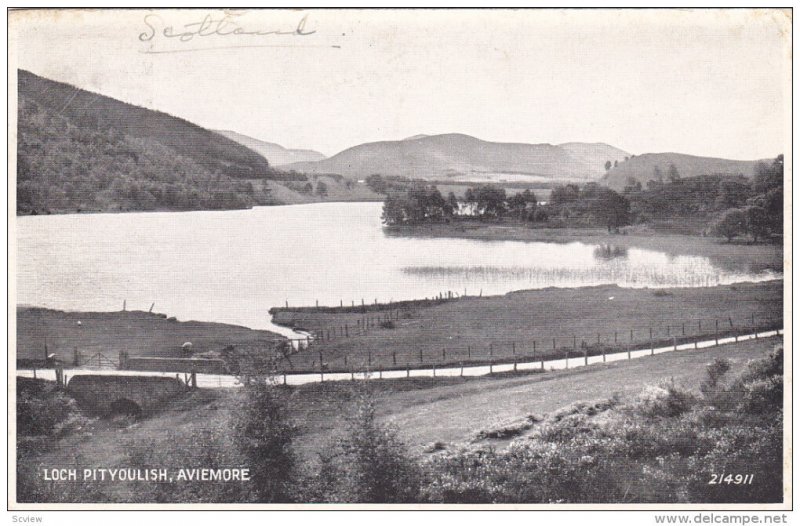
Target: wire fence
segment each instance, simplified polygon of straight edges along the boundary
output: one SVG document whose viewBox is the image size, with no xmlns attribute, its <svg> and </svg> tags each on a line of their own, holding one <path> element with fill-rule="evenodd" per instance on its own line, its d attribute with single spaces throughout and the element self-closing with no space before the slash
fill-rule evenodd
<svg viewBox="0 0 800 526">
<path fill-rule="evenodd" d="M 373 334 L 371 330 L 401 317 L 401 311 L 389 311 L 378 316 L 364 316 L 358 320 L 354 328 L 349 325 L 318 331 L 320 336 L 311 340 L 308 346 L 298 349 L 292 355 L 292 361 L 282 361 L 279 365 L 279 372 L 293 373 L 348 372 L 384 370 L 401 370 L 426 366 L 445 367 L 479 365 L 560 359 L 585 358 L 641 349 L 653 349 L 709 340 L 717 342 L 722 339 L 783 328 L 783 319 L 759 317 L 753 314 L 746 318 L 675 320 L 660 326 L 641 326 L 623 330 L 605 330 L 601 327 L 591 333 L 571 334 L 566 330 L 545 337 L 522 340 L 507 339 L 481 342 L 477 345 L 444 345 L 440 347 L 405 345 L 386 336 Z M 359 344 L 351 349 L 340 349 L 328 347 L 333 341 L 352 338 Z"/>
</svg>

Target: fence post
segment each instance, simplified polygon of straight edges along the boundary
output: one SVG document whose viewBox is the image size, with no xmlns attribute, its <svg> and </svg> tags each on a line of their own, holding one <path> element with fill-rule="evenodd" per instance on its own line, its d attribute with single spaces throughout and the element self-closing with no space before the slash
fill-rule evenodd
<svg viewBox="0 0 800 526">
<path fill-rule="evenodd" d="M 631 354 L 633 347 L 633 331 L 631 328 L 630 333 L 630 342 L 628 347 L 627 354 L 629 361 L 631 358 Z"/>
<path fill-rule="evenodd" d="M 682 336 L 685 336 L 685 323 L 686 322 L 682 323 Z"/>
<path fill-rule="evenodd" d="M 397 365 L 396 356 L 396 351 L 392 351 L 393 365 L 395 366 Z"/>
<path fill-rule="evenodd" d="M 615 331 L 614 334 L 614 344 L 616 345 L 618 342 L 617 335 L 617 331 Z"/>
<path fill-rule="evenodd" d="M 584 343 L 586 342 L 581 342 L 583 343 L 584 351 L 584 365 L 587 366 L 588 364 L 588 346 Z"/>
<path fill-rule="evenodd" d="M 717 347 L 719 345 L 719 341 L 718 326 L 719 325 L 718 320 L 715 319 L 715 342 Z"/>
<path fill-rule="evenodd" d="M 433 377 L 436 377 L 436 364 L 434 363 L 432 367 Z"/>
<path fill-rule="evenodd" d="M 410 378 L 410 365 L 411 364 L 407 363 L 407 378 Z"/>
<path fill-rule="evenodd" d="M 73 365 L 77 367 L 78 365 L 79 367 L 79 356 L 78 349 L 79 348 L 75 347 L 74 348 Z M 122 352 L 121 350 L 120 355 Z"/>
<path fill-rule="evenodd" d="M 512 356 L 516 356 L 516 353 L 515 342 L 512 342 Z"/>
<path fill-rule="evenodd" d="M 654 354 L 654 348 L 652 332 L 652 326 L 649 330 L 650 339 L 651 355 L 652 357 Z"/>
<path fill-rule="evenodd" d="M 442 359 L 445 360 L 446 358 L 446 352 L 445 348 L 442 348 Z"/>
<path fill-rule="evenodd" d="M 420 363 L 423 363 L 423 352 L 421 348 L 419 350 L 419 359 Z"/>
<path fill-rule="evenodd" d="M 460 377 L 463 377 L 464 369 L 463 361 L 461 362 L 460 363 Z"/>
<path fill-rule="evenodd" d="M 568 369 L 569 367 L 569 352 L 567 349 L 565 352 L 565 369 Z"/>
<path fill-rule="evenodd" d="M 676 338 L 677 337 L 673 336 L 673 350 L 676 351 L 677 351 L 677 345 Z"/>
<path fill-rule="evenodd" d="M 372 362 L 372 357 L 371 350 L 369 350 L 368 353 L 368 366 L 370 366 L 371 368 Z"/>
<path fill-rule="evenodd" d="M 468 359 L 471 359 L 471 346 L 468 345 Z"/>
</svg>

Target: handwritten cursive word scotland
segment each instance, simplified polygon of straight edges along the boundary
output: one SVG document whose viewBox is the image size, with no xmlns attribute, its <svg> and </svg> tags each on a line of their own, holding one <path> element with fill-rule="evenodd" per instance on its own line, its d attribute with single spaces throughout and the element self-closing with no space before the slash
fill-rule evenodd
<svg viewBox="0 0 800 526">
<path fill-rule="evenodd" d="M 139 34 L 139 40 L 143 42 L 149 42 L 160 36 L 185 42 L 191 41 L 197 37 L 207 37 L 216 36 L 220 37 L 241 36 L 274 36 L 281 35 L 308 36 L 314 34 L 316 30 L 306 30 L 308 15 L 303 16 L 293 29 L 255 29 L 243 27 L 236 19 L 241 14 L 232 12 L 226 12 L 220 17 L 216 18 L 210 14 L 206 14 L 200 21 L 184 24 L 177 28 L 171 25 L 166 25 L 160 16 L 153 14 L 147 14 L 143 20 L 148 29 Z"/>
</svg>

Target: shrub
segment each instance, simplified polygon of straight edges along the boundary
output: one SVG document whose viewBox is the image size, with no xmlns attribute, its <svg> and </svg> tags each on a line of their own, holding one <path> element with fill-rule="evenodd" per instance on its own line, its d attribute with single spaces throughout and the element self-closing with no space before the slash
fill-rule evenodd
<svg viewBox="0 0 800 526">
<path fill-rule="evenodd" d="M 320 458 L 321 468 L 316 478 L 314 493 L 319 500 L 331 502 L 379 503 L 403 503 L 418 502 L 420 492 L 421 474 L 415 460 L 411 458 L 393 427 L 378 422 L 373 402 L 362 394 L 358 400 L 352 413 L 346 419 L 348 432 L 339 440 Z"/>
<path fill-rule="evenodd" d="M 694 404 L 696 400 L 695 396 L 689 391 L 675 384 L 673 380 L 668 381 L 663 381 L 657 386 L 647 386 L 640 394 L 636 402 L 635 408 L 643 415 L 651 418 L 656 417 L 674 417 L 682 414 L 690 410 Z"/>
<path fill-rule="evenodd" d="M 719 357 L 707 366 L 706 377 L 702 382 L 700 386 L 701 391 L 707 399 L 711 398 L 713 394 L 717 392 L 719 382 L 722 378 L 731 368 L 731 363 L 729 359 Z"/>
<path fill-rule="evenodd" d="M 17 428 L 18 435 L 27 436 L 60 436 L 73 429 L 82 425 L 87 420 L 78 408 L 75 400 L 54 384 L 49 382 L 31 382 L 19 385 L 16 402 Z"/>
<path fill-rule="evenodd" d="M 296 427 L 287 420 L 285 406 L 279 399 L 276 393 L 277 388 L 263 383 L 255 383 L 245 387 L 245 394 L 243 402 L 234 416 L 234 433 L 235 441 L 251 470 L 251 481 L 257 502 L 292 502 L 296 475 L 297 462 L 291 446 L 297 431 Z"/>
</svg>

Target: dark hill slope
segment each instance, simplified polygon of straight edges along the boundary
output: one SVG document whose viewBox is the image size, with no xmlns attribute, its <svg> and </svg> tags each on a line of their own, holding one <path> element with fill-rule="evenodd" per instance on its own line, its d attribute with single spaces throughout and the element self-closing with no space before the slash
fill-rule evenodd
<svg viewBox="0 0 800 526">
<path fill-rule="evenodd" d="M 227 138 L 181 119 L 40 77 L 26 71 L 19 71 L 18 91 L 17 192 L 17 214 L 86 211 L 228 209 L 270 203 L 269 193 L 254 189 L 251 181 L 279 176 L 260 155 Z"/>
</svg>

